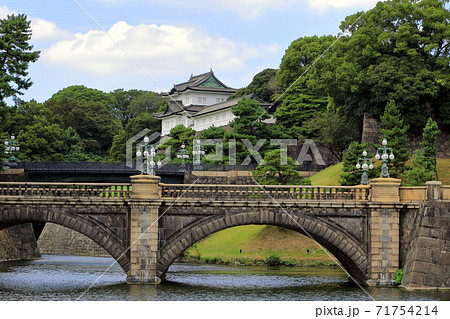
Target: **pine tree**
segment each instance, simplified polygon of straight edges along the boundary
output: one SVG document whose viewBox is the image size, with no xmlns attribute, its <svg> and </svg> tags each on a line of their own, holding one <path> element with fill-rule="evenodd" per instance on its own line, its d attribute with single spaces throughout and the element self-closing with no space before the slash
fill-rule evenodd
<svg viewBox="0 0 450 319">
<path fill-rule="evenodd" d="M 340 176 L 339 183 L 343 186 L 348 186 L 359 185 L 361 182 L 362 170 L 355 167 L 358 162 L 358 158 L 362 158 L 362 154 L 365 149 L 368 153 L 366 158 L 372 158 L 373 154 L 368 151 L 368 146 L 366 142 L 362 144 L 354 141 L 350 145 L 348 150 L 344 153 L 343 158 L 343 172 Z M 373 178 L 376 177 L 377 172 L 376 168 L 368 171 L 369 178 Z"/>
<path fill-rule="evenodd" d="M 413 186 L 418 186 L 425 185 L 427 181 L 433 180 L 436 173 L 428 169 L 429 165 L 429 161 L 425 158 L 424 154 L 421 150 L 417 150 L 416 154 L 413 157 L 412 163 L 410 167 L 404 174 L 404 178 L 407 184 Z"/>
<path fill-rule="evenodd" d="M 393 100 L 390 100 L 386 105 L 384 113 L 380 118 L 386 129 L 379 129 L 388 142 L 387 146 L 392 148 L 395 158 L 388 163 L 389 171 L 391 177 L 399 177 L 405 169 L 405 162 L 409 160 L 410 156 L 408 149 L 408 142 L 406 133 L 409 129 L 409 125 L 405 125 L 402 116 Z"/>
<path fill-rule="evenodd" d="M 301 179 L 298 172 L 295 169 L 296 166 L 295 161 L 284 152 L 279 149 L 267 151 L 264 157 L 265 164 L 260 164 L 251 174 L 257 179 L 260 184 L 267 185 L 310 185 L 311 183 L 310 179 Z"/>
<path fill-rule="evenodd" d="M 424 128 L 422 137 L 422 141 L 420 145 L 422 149 L 426 167 L 425 165 L 426 170 L 432 172 L 437 179 L 436 155 L 437 151 L 436 138 L 440 131 L 436 122 L 429 118 Z"/>
<path fill-rule="evenodd" d="M 0 19 L 0 105 L 9 97 L 23 94 L 21 91 L 29 88 L 32 84 L 31 80 L 26 78 L 28 74 L 27 70 L 30 62 L 35 62 L 39 57 L 40 52 L 36 51 L 32 52 L 33 46 L 28 43 L 31 38 L 31 32 L 30 23 L 25 15 L 8 15 L 6 19 Z"/>
</svg>

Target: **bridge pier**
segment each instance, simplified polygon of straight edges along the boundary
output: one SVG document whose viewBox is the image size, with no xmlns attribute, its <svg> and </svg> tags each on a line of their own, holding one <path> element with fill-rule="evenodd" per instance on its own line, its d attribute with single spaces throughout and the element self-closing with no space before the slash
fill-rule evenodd
<svg viewBox="0 0 450 319">
<path fill-rule="evenodd" d="M 394 205 L 400 201 L 399 194 L 399 187 L 402 180 L 390 178 L 378 178 L 369 181 L 372 189 L 371 196 L 371 200 L 375 205 L 378 201 L 383 204 L 383 208 L 378 209 L 374 208 L 370 211 L 369 221 L 370 233 L 370 244 L 369 251 L 370 260 L 369 277 L 367 283 L 370 286 L 389 286 L 394 285 L 394 277 L 395 273 L 399 267 L 399 255 L 400 245 L 399 241 L 400 235 L 399 231 L 400 219 L 399 212 Z M 393 207 L 389 207 L 391 203 Z"/>
<path fill-rule="evenodd" d="M 159 205 L 154 203 L 154 199 L 159 199 L 159 183 L 160 177 L 147 175 L 131 176 L 132 187 L 132 191 L 130 203 L 131 207 L 130 226 L 130 269 L 127 275 L 127 283 L 132 284 L 158 284 L 162 281 L 158 276 L 157 270 L 158 256 L 158 224 Z"/>
</svg>

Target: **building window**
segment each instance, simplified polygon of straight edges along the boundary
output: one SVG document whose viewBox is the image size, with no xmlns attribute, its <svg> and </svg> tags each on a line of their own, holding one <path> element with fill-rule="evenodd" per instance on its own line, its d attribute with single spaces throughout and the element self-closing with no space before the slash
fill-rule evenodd
<svg viewBox="0 0 450 319">
<path fill-rule="evenodd" d="M 206 105 L 206 97 L 203 97 L 203 104 Z"/>
</svg>

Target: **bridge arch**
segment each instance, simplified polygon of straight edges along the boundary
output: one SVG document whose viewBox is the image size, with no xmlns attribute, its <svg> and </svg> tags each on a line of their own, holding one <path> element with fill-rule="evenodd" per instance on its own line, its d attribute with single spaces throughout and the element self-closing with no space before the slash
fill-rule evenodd
<svg viewBox="0 0 450 319">
<path fill-rule="evenodd" d="M 293 230 L 305 235 L 309 234 L 318 242 L 335 256 L 352 277 L 360 283 L 364 284 L 367 279 L 369 264 L 368 254 L 365 248 L 359 243 L 343 229 L 336 224 L 332 224 L 321 219 L 308 216 L 287 215 L 285 212 L 268 210 L 264 212 L 245 212 L 234 214 L 222 214 L 195 222 L 185 227 L 170 238 L 160 250 L 158 266 L 158 271 L 160 278 L 164 278 L 165 274 L 172 263 L 187 249 L 197 242 L 221 230 L 241 225 L 262 224 L 279 226 Z"/>
<path fill-rule="evenodd" d="M 34 222 L 47 222 L 57 224 L 66 227 L 82 234 L 91 239 L 105 250 L 115 259 L 125 272 L 128 272 L 130 265 L 129 256 L 125 253 L 126 249 L 119 238 L 107 227 L 95 219 L 89 219 L 61 208 L 57 209 L 33 209 L 33 207 L 25 207 L 21 208 L 11 207 L 0 213 L 0 230 L 19 224 Z"/>
</svg>

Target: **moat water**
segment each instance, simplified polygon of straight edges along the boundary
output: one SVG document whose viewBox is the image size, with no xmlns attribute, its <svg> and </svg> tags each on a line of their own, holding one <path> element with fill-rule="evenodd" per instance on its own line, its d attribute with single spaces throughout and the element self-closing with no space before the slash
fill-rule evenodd
<svg viewBox="0 0 450 319">
<path fill-rule="evenodd" d="M 107 300 L 111 301 L 128 300 L 184 300 L 188 301 L 209 300 L 233 300 L 275 300 L 324 301 L 328 300 L 359 301 L 372 299 L 359 287 L 350 281 L 342 270 L 333 268 L 299 267 L 266 267 L 211 265 L 186 263 L 172 264 L 167 274 L 167 279 L 162 285 L 129 285 L 125 282 L 126 276 L 122 269 L 110 258 L 73 256 L 74 255 L 44 255 L 42 259 L 24 262 L 9 262 L 0 264 L 0 300 Z M 450 300 L 450 291 L 407 291 L 400 288 L 366 288 L 366 290 L 376 301 L 397 300 Z"/>
</svg>

